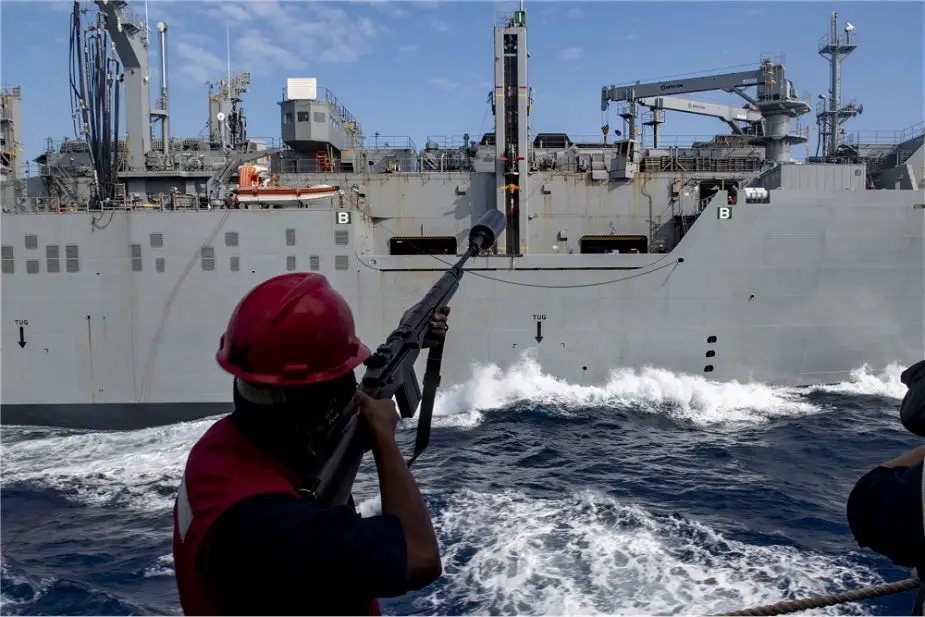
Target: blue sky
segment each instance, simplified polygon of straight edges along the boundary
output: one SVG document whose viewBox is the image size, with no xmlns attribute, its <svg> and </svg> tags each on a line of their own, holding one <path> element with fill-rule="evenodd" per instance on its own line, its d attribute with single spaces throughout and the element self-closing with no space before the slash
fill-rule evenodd
<svg viewBox="0 0 925 617">
<path fill-rule="evenodd" d="M 367 135 L 409 135 L 422 148 L 427 135 L 472 135 L 473 140 L 494 126 L 486 100 L 492 81 L 492 26 L 497 14 L 515 9 L 516 2 L 389 1 L 324 3 L 268 0 L 229 2 L 148 0 L 149 26 L 162 19 L 169 23 L 169 61 L 173 136 L 199 135 L 207 119 L 206 79 L 219 80 L 226 74 L 226 25 L 230 28 L 232 69 L 251 71 L 253 80 L 245 101 L 250 137 L 276 137 L 279 133 L 279 101 L 287 77 L 318 77 L 319 85 L 329 88 L 359 119 Z M 530 76 L 535 95 L 532 131 L 600 136 L 600 88 L 605 85 L 756 68 L 761 57 L 784 54 L 789 76 L 801 93 L 812 99 L 828 90 L 828 66 L 816 49 L 833 9 L 854 25 L 859 48 L 844 63 L 843 99 L 857 98 L 865 112 L 847 125 L 853 131 L 899 130 L 923 120 L 923 4 L 919 2 L 527 2 Z M 70 1 L 3 1 L 0 17 L 0 69 L 3 85 L 22 85 L 25 154 L 30 160 L 44 149 L 45 137 L 72 137 L 67 76 Z M 718 120 L 668 112 L 664 135 L 706 135 L 726 132 Z M 706 92 L 689 98 L 741 104 L 737 96 Z M 144 15 L 144 0 L 133 0 L 132 9 Z M 621 122 L 612 108 L 608 120 L 614 128 Z M 152 50 L 151 67 L 158 67 L 157 52 Z M 153 101 L 157 75 L 151 77 Z M 803 120 L 815 125 L 810 113 Z"/>
</svg>

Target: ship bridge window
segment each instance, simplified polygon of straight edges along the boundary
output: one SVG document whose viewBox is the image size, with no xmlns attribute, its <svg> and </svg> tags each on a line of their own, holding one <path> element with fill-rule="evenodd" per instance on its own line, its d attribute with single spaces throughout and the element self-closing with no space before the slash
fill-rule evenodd
<svg viewBox="0 0 925 617">
<path fill-rule="evenodd" d="M 595 236 L 590 235 L 582 236 L 579 241 L 580 251 L 583 254 L 634 253 L 648 253 L 648 238 L 643 235 L 605 235 Z"/>
<path fill-rule="evenodd" d="M 301 123 L 302 122 L 310 122 L 310 112 L 304 111 L 301 111 L 297 112 L 297 121 Z"/>
<path fill-rule="evenodd" d="M 451 236 L 427 236 L 397 237 L 390 238 L 389 245 L 389 255 L 455 255 L 457 250 L 457 242 L 455 237 Z"/>
</svg>

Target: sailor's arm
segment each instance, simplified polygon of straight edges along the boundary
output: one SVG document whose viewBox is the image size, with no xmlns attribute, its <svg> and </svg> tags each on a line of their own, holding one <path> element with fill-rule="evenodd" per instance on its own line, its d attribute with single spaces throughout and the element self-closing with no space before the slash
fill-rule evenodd
<svg viewBox="0 0 925 617">
<path fill-rule="evenodd" d="M 896 458 L 881 464 L 881 467 L 889 468 L 904 467 L 911 467 L 917 465 L 925 460 L 925 446 L 921 446 L 905 453 Z"/>
<path fill-rule="evenodd" d="M 908 567 L 918 567 L 925 552 L 925 531 L 923 527 L 922 488 L 925 447 L 920 447 L 878 466 L 860 478 L 849 495 L 847 506 L 847 515 L 849 526 L 859 546 L 867 547 L 887 557 L 895 564 Z"/>
<path fill-rule="evenodd" d="M 394 435 L 398 417 L 394 402 L 390 400 L 374 400 L 358 390 L 356 398 L 370 438 L 378 474 L 383 515 L 393 515 L 400 520 L 405 540 L 409 589 L 419 589 L 435 581 L 442 573 L 442 568 L 439 547 L 426 504 L 408 467 L 395 441 Z"/>
</svg>

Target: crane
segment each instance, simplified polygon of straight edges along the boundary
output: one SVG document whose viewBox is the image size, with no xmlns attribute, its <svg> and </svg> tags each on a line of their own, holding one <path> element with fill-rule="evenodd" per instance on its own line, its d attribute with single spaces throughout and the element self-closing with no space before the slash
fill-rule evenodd
<svg viewBox="0 0 925 617">
<path fill-rule="evenodd" d="M 601 92 L 601 111 L 607 111 L 611 102 L 628 101 L 629 109 L 621 115 L 627 120 L 629 138 L 636 138 L 636 109 L 639 104 L 652 107 L 718 117 L 730 124 L 735 132 L 742 132 L 734 121 L 761 122 L 763 127 L 761 141 L 765 145 L 768 158 L 772 160 L 789 160 L 789 148 L 792 143 L 804 143 L 805 138 L 788 134 L 787 126 L 790 120 L 808 112 L 810 108 L 806 102 L 797 98 L 791 82 L 786 78 L 784 66 L 765 59 L 756 70 L 702 76 L 646 83 L 604 86 Z M 672 95 L 721 90 L 735 93 L 749 103 L 749 108 L 741 110 L 677 99 Z M 757 92 L 754 98 L 747 94 L 744 89 L 755 86 Z"/>
<path fill-rule="evenodd" d="M 642 105 L 650 108 L 675 111 L 717 118 L 727 123 L 731 128 L 733 132 L 739 134 L 743 133 L 742 129 L 736 122 L 759 123 L 763 117 L 761 113 L 749 108 L 741 108 L 697 101 L 671 96 L 654 96 L 641 98 L 636 101 Z"/>
<path fill-rule="evenodd" d="M 611 85 L 602 87 L 601 110 L 606 112 L 611 102 L 628 101 L 638 101 L 639 98 L 656 96 L 668 93 L 673 94 L 680 94 L 722 90 L 728 92 L 735 92 L 741 95 L 741 89 L 764 83 L 766 72 L 764 66 L 771 66 L 769 62 L 758 70 L 697 77 L 688 79 L 654 82 L 644 84 L 640 83 L 624 86 Z"/>
</svg>

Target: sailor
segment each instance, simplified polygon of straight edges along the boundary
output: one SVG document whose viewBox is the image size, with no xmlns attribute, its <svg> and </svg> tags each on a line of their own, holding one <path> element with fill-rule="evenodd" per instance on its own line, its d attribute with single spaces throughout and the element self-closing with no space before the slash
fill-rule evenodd
<svg viewBox="0 0 925 617">
<path fill-rule="evenodd" d="M 211 426 L 190 451 L 174 510 L 173 552 L 180 599 L 185 615 L 379 615 L 378 598 L 399 596 L 434 582 L 442 573 L 439 548 L 426 506 L 394 439 L 397 416 L 392 400 L 375 400 L 358 392 L 354 371 L 371 353 L 355 334 L 355 323 L 349 306 L 321 274 L 288 272 L 259 284 L 242 299 L 231 316 L 216 356 L 220 366 L 234 376 L 234 411 Z M 361 519 L 352 503 L 326 508 L 312 502 L 302 489 L 332 451 L 345 417 L 339 412 L 356 396 L 378 472 L 382 514 Z M 427 347 L 445 338 L 448 307 L 432 321 Z"/>
<path fill-rule="evenodd" d="M 925 450 L 925 446 L 921 446 L 876 467 L 861 478 L 850 493 L 847 504 L 847 516 L 850 529 L 860 547 L 867 547 L 889 558 L 894 564 L 916 569 L 920 576 L 925 574 Z M 925 360 L 911 366 L 901 374 L 901 382 L 909 388 L 901 404 L 900 416 L 904 427 L 914 434 L 925 437 Z M 923 615 L 923 601 L 925 597 L 925 584 L 918 593 L 912 615 Z"/>
</svg>

